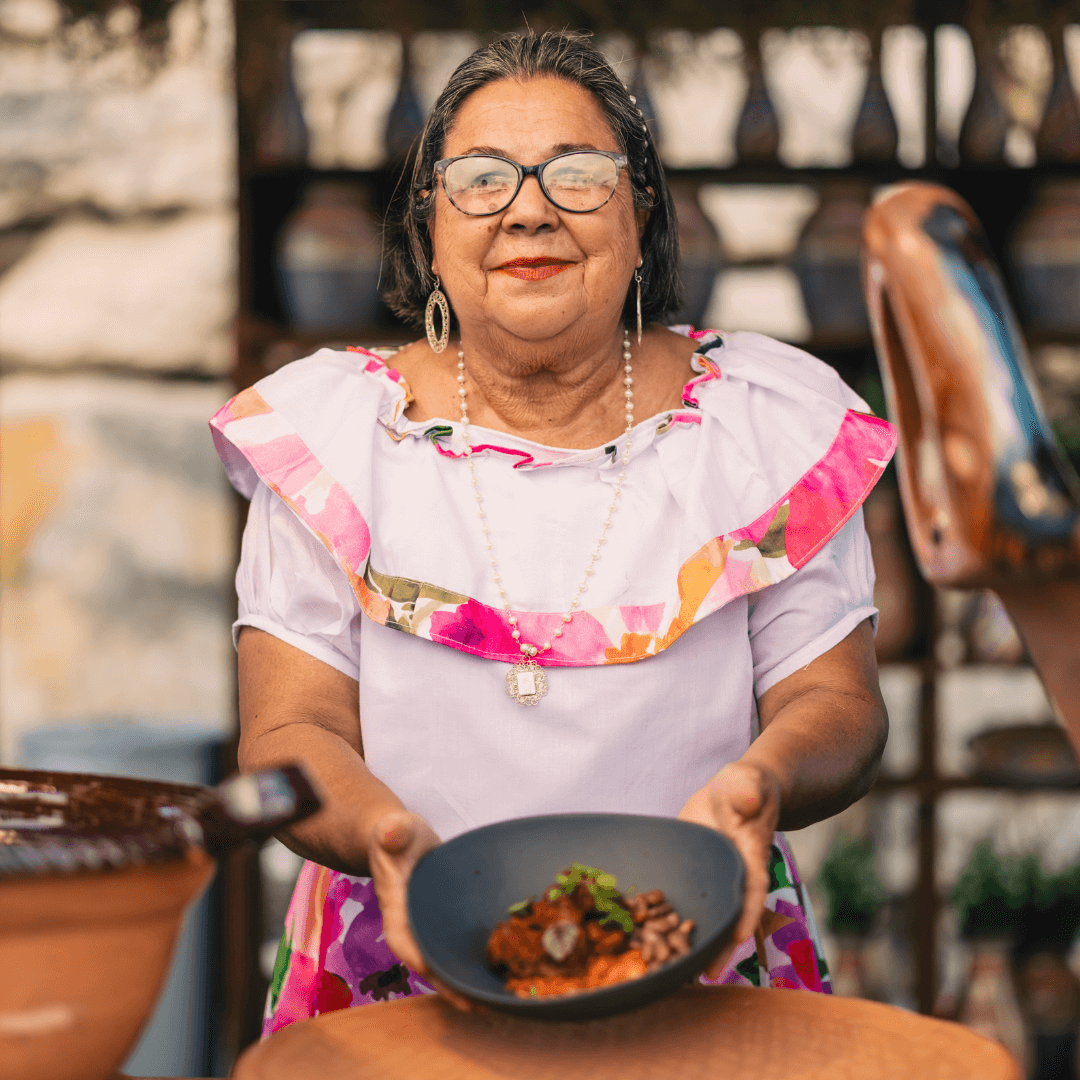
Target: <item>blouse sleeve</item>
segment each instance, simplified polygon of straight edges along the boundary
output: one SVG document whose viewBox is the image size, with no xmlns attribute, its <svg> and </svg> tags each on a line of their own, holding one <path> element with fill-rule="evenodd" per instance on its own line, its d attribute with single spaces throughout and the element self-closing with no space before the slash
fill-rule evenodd
<svg viewBox="0 0 1080 1080">
<path fill-rule="evenodd" d="M 354 679 L 359 678 L 360 605 L 345 576 L 327 549 L 307 530 L 283 501 L 264 484 L 259 483 L 252 497 L 236 579 L 239 615 L 233 627 L 234 643 L 242 626 L 254 626 L 317 658 Z"/>
<path fill-rule="evenodd" d="M 755 696 L 759 697 L 770 687 L 806 665 L 844 639 L 860 623 L 870 617 L 876 630 L 877 609 L 873 606 L 874 570 L 861 507 L 825 546 L 798 571 L 785 580 L 749 597 L 749 631 L 754 667 Z"/>
</svg>

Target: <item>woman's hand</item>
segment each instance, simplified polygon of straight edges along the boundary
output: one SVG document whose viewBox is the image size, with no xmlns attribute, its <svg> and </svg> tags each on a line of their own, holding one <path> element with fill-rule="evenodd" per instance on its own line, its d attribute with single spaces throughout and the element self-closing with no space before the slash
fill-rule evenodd
<svg viewBox="0 0 1080 1080">
<path fill-rule="evenodd" d="M 717 977 L 738 945 L 754 932 L 761 918 L 769 886 L 768 861 L 780 811 L 780 782 L 774 775 L 760 767 L 742 762 L 733 762 L 721 769 L 708 783 L 689 798 L 678 815 L 679 819 L 698 823 L 715 829 L 730 838 L 745 863 L 746 875 L 742 912 L 734 930 L 730 944 L 705 973 L 711 978 Z"/>
<path fill-rule="evenodd" d="M 476 1007 L 466 999 L 444 986 L 431 976 L 413 936 L 409 923 L 406 903 L 409 879 L 416 864 L 424 854 L 442 842 L 422 816 L 403 810 L 393 810 L 379 817 L 368 833 L 367 842 L 368 864 L 382 914 L 383 928 L 387 945 L 403 964 L 434 985 L 441 995 L 460 1011 L 468 1011 Z"/>
</svg>

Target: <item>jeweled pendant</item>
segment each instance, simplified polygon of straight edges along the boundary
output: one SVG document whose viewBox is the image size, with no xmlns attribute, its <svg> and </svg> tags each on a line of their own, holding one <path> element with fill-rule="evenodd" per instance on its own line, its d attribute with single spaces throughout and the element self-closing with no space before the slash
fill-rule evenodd
<svg viewBox="0 0 1080 1080">
<path fill-rule="evenodd" d="M 524 661 L 513 666 L 506 674 L 506 693 L 522 705 L 536 705 L 548 691 L 546 670 L 532 661 Z"/>
</svg>

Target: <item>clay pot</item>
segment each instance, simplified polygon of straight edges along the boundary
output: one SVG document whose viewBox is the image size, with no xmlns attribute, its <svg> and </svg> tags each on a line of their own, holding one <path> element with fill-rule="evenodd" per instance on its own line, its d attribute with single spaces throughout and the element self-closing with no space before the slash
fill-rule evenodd
<svg viewBox="0 0 1080 1080">
<path fill-rule="evenodd" d="M 865 526 L 870 542 L 875 571 L 874 604 L 879 610 L 875 649 L 879 662 L 897 661 L 906 656 L 919 629 L 919 613 L 916 593 L 917 583 L 916 575 L 902 535 L 903 526 L 898 493 L 890 484 L 879 484 L 868 497 L 864 505 Z"/>
<path fill-rule="evenodd" d="M 897 125 L 887 96 L 882 78 L 880 59 L 881 34 L 877 31 L 872 37 L 870 62 L 867 83 L 852 132 L 852 159 L 857 162 L 890 162 L 895 160 L 899 139 Z"/>
<path fill-rule="evenodd" d="M 99 874 L 80 874 L 67 878 L 29 879 L 0 885 L 0 968 L 6 975 L 0 982 L 0 1080 L 99 1080 L 110 1075 L 127 1058 L 152 1012 L 170 965 L 183 912 L 211 880 L 216 862 L 201 849 L 191 849 L 181 861 Z"/>
<path fill-rule="evenodd" d="M 1033 206 L 1022 218 L 1014 235 L 1011 250 L 1021 306 L 1031 331 L 1047 335 L 1062 333 L 1067 335 L 1080 332 L 1080 180 L 1058 180 L 1044 184 L 1037 192 Z"/>
<path fill-rule="evenodd" d="M 713 291 L 715 280 L 724 263 L 719 237 L 712 223 L 702 210 L 698 201 L 696 185 L 681 181 L 670 181 L 669 187 L 678 217 L 680 254 L 680 276 L 684 293 L 684 302 L 680 311 L 671 318 L 674 324 L 687 323 L 700 328 Z"/>
<path fill-rule="evenodd" d="M 402 64 L 397 95 L 387 116 L 385 139 L 387 166 L 399 167 L 405 162 L 424 127 L 424 115 L 416 89 L 411 56 L 410 35 L 405 35 L 402 41 Z"/>
<path fill-rule="evenodd" d="M 839 950 L 836 963 L 830 972 L 832 991 L 835 995 L 843 997 L 866 998 L 863 954 L 864 940 L 859 937 L 844 935 L 838 938 Z"/>
<path fill-rule="evenodd" d="M 1004 1045 L 1023 1069 L 1028 1057 L 1028 1048 L 1024 1022 L 1013 986 L 1009 961 L 1010 941 L 1006 939 L 989 938 L 972 940 L 972 958 L 968 980 L 957 1017 L 958 1021 L 976 1032 Z"/>
<path fill-rule="evenodd" d="M 970 28 L 976 63 L 975 83 L 972 98 L 959 134 L 959 154 L 963 163 L 979 165 L 1004 165 L 1006 140 L 1011 120 L 998 95 L 995 83 L 996 63 L 993 51 L 993 42 L 986 28 L 976 25 Z"/>
<path fill-rule="evenodd" d="M 1020 1006 L 1029 1028 L 1032 1059 L 1031 1080 L 1077 1080 L 1077 1025 L 1080 1020 L 1080 983 L 1061 953 L 1056 951 L 1039 951 L 1028 956 L 1020 963 L 1017 978 Z"/>
<path fill-rule="evenodd" d="M 238 777 L 216 788 L 55 772 L 0 769 L 0 1080 L 105 1080 L 125 1061 L 151 1014 L 169 968 L 184 911 L 212 879 L 216 864 L 214 855 L 248 839 L 257 839 L 318 809 L 318 801 L 302 773 L 292 769 Z"/>
<path fill-rule="evenodd" d="M 1080 162 L 1080 107 L 1070 74 L 1064 43 L 1064 32 L 1067 15 L 1061 15 L 1056 19 L 1051 35 L 1055 74 L 1043 117 L 1036 138 L 1037 159 L 1041 162 L 1068 163 Z"/>
<path fill-rule="evenodd" d="M 286 219 L 278 241 L 277 274 L 287 315 L 294 326 L 305 331 L 320 332 L 362 327 L 374 319 L 380 307 L 378 288 L 381 257 L 381 238 L 378 222 L 370 207 L 366 189 L 350 183 L 326 181 L 313 184 L 306 190 L 302 205 Z"/>
<path fill-rule="evenodd" d="M 1040 786 L 1058 785 L 1073 787 L 1080 779 L 1080 766 L 1066 733 L 1057 723 L 1052 721 L 1038 725 L 1018 725 L 993 729 L 975 736 L 968 742 L 974 758 L 974 772 L 979 778 L 998 783 Z"/>
<path fill-rule="evenodd" d="M 736 129 L 735 140 L 737 157 L 740 163 L 769 164 L 776 162 L 780 136 L 778 119 L 769 95 L 763 72 L 763 64 L 756 36 L 750 36 L 745 43 L 744 56 L 748 85 L 747 94 Z"/>
<path fill-rule="evenodd" d="M 805 227 L 792 263 L 815 335 L 842 339 L 863 338 L 870 332 L 861 288 L 860 259 L 863 219 L 870 200 L 869 186 L 856 180 L 830 181 L 824 185 L 821 204 Z"/>
</svg>

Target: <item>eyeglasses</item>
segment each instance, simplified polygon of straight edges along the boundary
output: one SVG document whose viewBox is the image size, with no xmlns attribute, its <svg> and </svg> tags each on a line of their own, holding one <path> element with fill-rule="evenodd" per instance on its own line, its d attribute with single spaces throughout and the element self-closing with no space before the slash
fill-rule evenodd
<svg viewBox="0 0 1080 1080">
<path fill-rule="evenodd" d="M 435 173 L 442 178 L 444 189 L 453 206 L 469 216 L 486 216 L 505 210 L 516 197 L 526 177 L 535 176 L 545 196 L 556 208 L 573 213 L 587 213 L 598 209 L 609 201 L 617 186 L 621 170 L 628 163 L 625 155 L 604 151 L 576 151 L 558 155 L 536 165 L 524 166 L 506 158 L 496 156 L 472 155 L 448 158 L 435 163 Z"/>
</svg>

